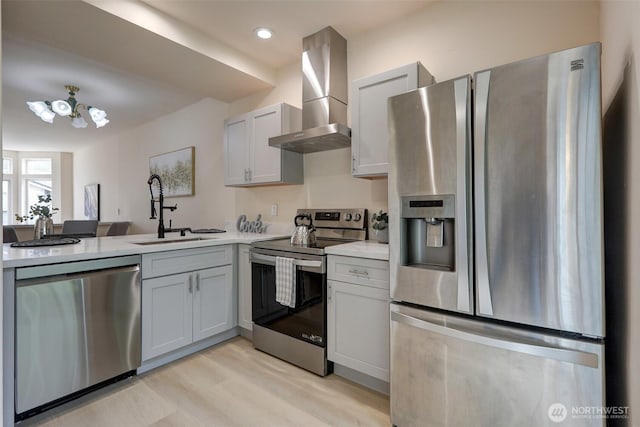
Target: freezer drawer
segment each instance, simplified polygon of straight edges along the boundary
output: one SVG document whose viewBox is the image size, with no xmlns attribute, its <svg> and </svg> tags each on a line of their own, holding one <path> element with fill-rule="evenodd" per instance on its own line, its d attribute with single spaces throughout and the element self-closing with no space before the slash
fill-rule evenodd
<svg viewBox="0 0 640 427">
<path fill-rule="evenodd" d="M 603 426 L 605 421 L 602 417 L 584 414 L 604 407 L 604 345 L 594 342 L 577 341 L 529 332 L 392 304 L 391 310 L 391 416 L 393 424 L 399 426 L 532 426 L 557 425 L 558 417 L 565 416 L 562 426 Z"/>
</svg>

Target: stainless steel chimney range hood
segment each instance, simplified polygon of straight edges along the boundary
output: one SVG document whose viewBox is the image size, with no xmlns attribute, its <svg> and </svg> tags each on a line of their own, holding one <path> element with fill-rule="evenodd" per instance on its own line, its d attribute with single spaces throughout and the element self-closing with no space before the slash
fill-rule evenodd
<svg viewBox="0 0 640 427">
<path fill-rule="evenodd" d="M 347 69 L 346 40 L 335 30 L 331 27 L 327 27 L 322 30 L 303 39 L 302 69 L 303 73 L 303 86 L 302 131 L 292 133 L 270 138 L 268 142 L 270 146 L 301 153 L 308 153 L 348 147 L 351 145 L 351 129 L 346 125 L 347 119 Z"/>
</svg>

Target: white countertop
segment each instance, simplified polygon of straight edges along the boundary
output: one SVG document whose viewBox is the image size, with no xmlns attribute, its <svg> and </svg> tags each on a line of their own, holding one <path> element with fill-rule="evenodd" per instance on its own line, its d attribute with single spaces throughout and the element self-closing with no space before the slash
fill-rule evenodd
<svg viewBox="0 0 640 427">
<path fill-rule="evenodd" d="M 188 234 L 181 238 L 178 233 L 167 233 L 165 239 L 158 239 L 156 234 L 143 234 L 108 237 L 84 238 L 80 243 L 67 245 L 30 248 L 12 248 L 9 243 L 3 245 L 3 269 L 93 259 L 167 251 L 172 250 L 239 243 L 251 243 L 257 241 L 286 237 L 286 235 L 274 234 L 243 233 L 232 231 L 217 234 Z M 162 240 L 167 243 L 140 245 L 134 242 L 153 242 Z M 183 242 L 174 242 L 177 240 L 186 240 Z M 190 240 L 198 237 L 200 240 Z"/>
<path fill-rule="evenodd" d="M 325 248 L 325 253 L 332 255 L 340 255 L 354 257 L 383 260 L 389 260 L 389 245 L 379 243 L 376 241 L 368 241 L 360 241 L 331 246 Z"/>
</svg>

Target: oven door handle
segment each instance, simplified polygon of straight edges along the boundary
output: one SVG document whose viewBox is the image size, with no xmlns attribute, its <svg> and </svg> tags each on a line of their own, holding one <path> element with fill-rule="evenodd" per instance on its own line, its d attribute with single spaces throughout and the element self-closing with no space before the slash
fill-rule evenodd
<svg viewBox="0 0 640 427">
<path fill-rule="evenodd" d="M 298 267 L 303 267 L 304 270 L 308 270 L 318 272 L 324 275 L 325 270 L 323 261 L 316 261 L 308 260 L 294 259 L 294 264 Z M 252 263 L 264 264 L 271 265 L 275 266 L 276 258 L 275 256 L 263 255 L 261 254 L 251 253 L 250 259 Z"/>
</svg>

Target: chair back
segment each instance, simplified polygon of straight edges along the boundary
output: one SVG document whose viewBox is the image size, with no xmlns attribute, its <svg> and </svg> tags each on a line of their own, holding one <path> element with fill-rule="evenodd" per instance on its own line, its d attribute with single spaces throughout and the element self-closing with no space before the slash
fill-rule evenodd
<svg viewBox="0 0 640 427">
<path fill-rule="evenodd" d="M 3 243 L 9 243 L 18 242 L 19 240 L 17 236 L 17 234 L 14 228 L 9 226 L 3 226 Z"/>
<path fill-rule="evenodd" d="M 63 224 L 62 235 L 82 235 L 86 237 L 90 236 L 95 237 L 97 232 L 98 222 L 97 220 L 66 220 Z"/>
<path fill-rule="evenodd" d="M 129 226 L 129 222 L 113 222 L 110 226 L 107 231 L 106 236 L 115 236 L 126 235 L 128 231 Z"/>
</svg>

